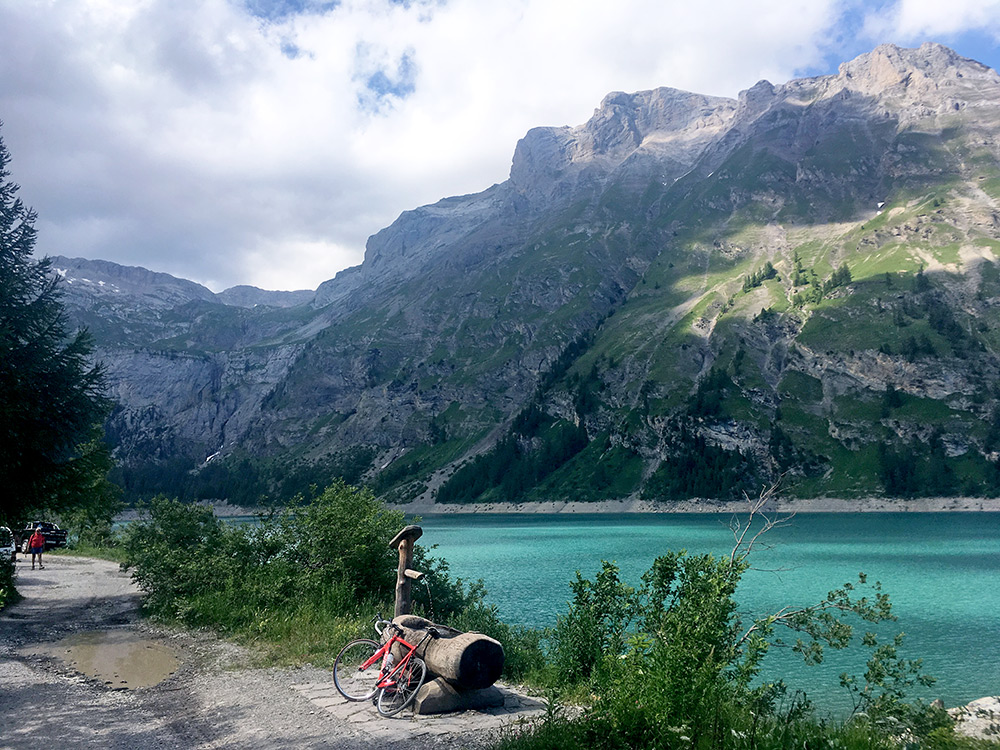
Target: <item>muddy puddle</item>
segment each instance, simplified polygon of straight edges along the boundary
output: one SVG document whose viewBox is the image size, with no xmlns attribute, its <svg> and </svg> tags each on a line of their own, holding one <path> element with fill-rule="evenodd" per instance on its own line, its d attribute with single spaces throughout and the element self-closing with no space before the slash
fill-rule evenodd
<svg viewBox="0 0 1000 750">
<path fill-rule="evenodd" d="M 153 686 L 170 676 L 179 667 L 179 660 L 175 651 L 165 644 L 128 631 L 95 631 L 76 634 L 44 647 L 33 649 L 34 653 L 58 658 L 77 671 L 100 680 L 109 687 L 120 689 L 134 689 Z"/>
</svg>

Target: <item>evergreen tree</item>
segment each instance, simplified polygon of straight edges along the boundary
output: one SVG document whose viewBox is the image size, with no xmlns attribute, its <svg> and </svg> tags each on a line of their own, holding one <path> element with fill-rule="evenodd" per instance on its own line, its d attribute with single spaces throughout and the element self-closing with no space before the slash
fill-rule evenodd
<svg viewBox="0 0 1000 750">
<path fill-rule="evenodd" d="M 888 417 L 893 409 L 901 407 L 904 402 L 903 396 L 900 392 L 896 390 L 893 384 L 890 382 L 886 384 L 886 388 L 883 394 L 881 405 L 881 414 L 882 418 Z"/>
<path fill-rule="evenodd" d="M 9 153 L 0 138 L 0 474 L 5 484 L 4 501 L 0 508 L 0 522 L 9 525 L 22 522 L 29 513 L 85 506 L 106 506 L 113 495 L 105 478 L 111 463 L 98 426 L 108 410 L 103 392 L 103 369 L 90 361 L 92 345 L 86 330 L 70 335 L 57 279 L 50 271 L 50 261 L 33 259 L 36 214 L 17 197 L 19 186 L 9 180 Z"/>
<path fill-rule="evenodd" d="M 846 263 L 842 263 L 834 272 L 831 278 L 831 282 L 834 287 L 846 285 L 852 283 L 852 275 L 849 268 Z"/>
</svg>

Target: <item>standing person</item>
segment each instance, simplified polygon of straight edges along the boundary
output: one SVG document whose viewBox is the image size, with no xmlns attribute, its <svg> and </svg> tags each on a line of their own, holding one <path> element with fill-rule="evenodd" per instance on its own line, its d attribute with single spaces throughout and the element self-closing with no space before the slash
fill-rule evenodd
<svg viewBox="0 0 1000 750">
<path fill-rule="evenodd" d="M 36 555 L 38 560 L 39 569 L 44 569 L 42 562 L 42 555 L 45 545 L 45 537 L 41 530 L 41 526 L 37 526 L 29 540 L 29 546 L 31 550 L 32 560 L 32 568 L 34 571 Z"/>
</svg>

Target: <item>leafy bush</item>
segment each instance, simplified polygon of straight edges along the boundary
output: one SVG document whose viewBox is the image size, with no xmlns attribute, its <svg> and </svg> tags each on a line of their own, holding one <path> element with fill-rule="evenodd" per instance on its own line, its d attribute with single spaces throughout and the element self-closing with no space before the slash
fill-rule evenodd
<svg viewBox="0 0 1000 750">
<path fill-rule="evenodd" d="M 85 549 L 92 550 L 115 547 L 117 543 L 117 536 L 113 528 L 115 516 L 125 507 L 120 498 L 120 491 L 116 488 L 111 489 L 109 484 L 108 490 L 99 502 L 83 504 L 59 514 L 58 518 L 61 526 L 69 530 L 69 545 L 74 549 Z"/>
<path fill-rule="evenodd" d="M 392 596 L 395 580 L 396 554 L 386 543 L 403 526 L 403 514 L 385 509 L 368 491 L 337 482 L 309 503 L 279 516 L 263 517 L 259 525 L 233 526 L 222 524 L 209 509 L 159 497 L 149 503 L 149 519 L 131 524 L 123 534 L 124 569 L 131 570 L 134 579 L 146 594 L 145 607 L 153 613 L 198 624 L 237 628 L 259 619 L 258 613 L 275 609 L 286 611 L 301 605 L 348 610 L 358 601 L 386 600 Z"/>
<path fill-rule="evenodd" d="M 387 510 L 368 490 L 352 487 L 338 481 L 310 502 L 281 514 L 263 517 L 257 525 L 230 525 L 219 522 L 210 509 L 160 497 L 149 502 L 147 519 L 129 525 L 122 536 L 123 569 L 128 570 L 146 595 L 144 606 L 151 614 L 197 626 L 205 626 L 255 639 L 279 660 L 329 663 L 341 645 L 352 638 L 371 635 L 370 617 L 376 612 L 392 613 L 398 556 L 387 544 L 404 524 L 403 514 Z M 482 632 L 501 641 L 507 655 L 505 674 L 508 679 L 519 679 L 542 664 L 539 632 L 507 626 L 484 601 L 486 593 L 481 581 L 468 583 L 450 576 L 447 562 L 430 554 L 430 549 L 415 547 L 414 566 L 427 574 L 427 587 L 414 586 L 413 599 L 419 611 L 437 621 L 459 629 Z"/>
<path fill-rule="evenodd" d="M 771 645 L 784 643 L 776 634 L 778 627 L 792 631 L 795 640 L 787 644 L 808 662 L 819 663 L 826 648 L 842 649 L 856 642 L 854 623 L 875 623 L 893 619 L 888 597 L 861 574 L 857 583 L 847 583 L 813 606 L 793 607 L 745 623 L 734 595 L 760 533 L 781 522 L 765 519 L 762 527 L 753 526 L 763 503 L 753 505 L 749 522 L 734 526 L 737 542 L 729 557 L 670 552 L 656 559 L 637 590 L 619 581 L 617 568 L 606 561 L 593 582 L 577 576 L 569 612 L 560 618 L 551 637 L 553 669 L 548 673 L 551 690 L 593 695 L 592 703 L 578 720 L 570 721 L 551 716 L 534 731 L 503 739 L 500 747 L 680 748 L 893 747 L 898 736 L 925 737 L 941 725 L 941 718 L 925 707 L 905 703 L 905 690 L 914 684 L 930 684 L 919 662 L 899 657 L 900 636 L 883 643 L 873 633 L 864 633 L 859 645 L 871 650 L 863 679 L 843 675 L 842 682 L 855 699 L 855 716 L 841 727 L 812 720 L 808 701 L 798 693 L 790 695 L 784 683 L 759 683 L 760 666 Z"/>
<path fill-rule="evenodd" d="M 132 570 L 132 578 L 146 595 L 144 606 L 155 614 L 176 614 L 180 604 L 197 596 L 206 590 L 218 575 L 214 560 L 222 530 L 211 509 L 185 505 L 161 496 L 153 499 L 149 506 L 149 520 L 131 524 L 123 533 L 122 544 L 126 556 L 122 566 L 123 570 Z"/>
<path fill-rule="evenodd" d="M 13 583 L 15 568 L 14 564 L 9 560 L 0 560 L 0 610 L 19 601 L 21 597 L 14 587 Z"/>
<path fill-rule="evenodd" d="M 606 654 L 622 653 L 626 633 L 631 620 L 631 614 L 637 601 L 634 590 L 619 579 L 617 566 L 604 560 L 601 570 L 593 582 L 583 578 L 578 571 L 571 587 L 573 599 L 568 613 L 558 618 L 552 637 L 554 665 L 562 684 L 573 684 L 588 680 L 601 664 Z"/>
<path fill-rule="evenodd" d="M 368 489 L 349 486 L 341 480 L 337 480 L 314 500 L 285 514 L 277 525 L 282 550 L 280 556 L 302 566 L 304 574 L 298 579 L 304 593 L 316 595 L 340 585 L 346 586 L 357 599 L 378 598 L 393 594 L 396 579 L 397 553 L 387 544 L 405 524 L 402 512 L 387 510 Z"/>
</svg>

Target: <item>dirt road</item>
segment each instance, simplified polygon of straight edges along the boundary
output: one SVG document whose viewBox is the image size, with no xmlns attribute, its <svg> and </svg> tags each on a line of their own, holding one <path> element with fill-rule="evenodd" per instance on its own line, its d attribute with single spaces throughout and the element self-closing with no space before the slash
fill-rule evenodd
<svg viewBox="0 0 1000 750">
<path fill-rule="evenodd" d="M 372 735 L 318 707 L 293 686 L 329 682 L 329 674 L 320 669 L 249 669 L 245 651 L 210 634 L 164 631 L 139 619 L 139 594 L 127 575 L 120 573 L 117 564 L 100 560 L 47 556 L 45 570 L 34 570 L 19 560 L 17 586 L 26 599 L 0 613 L 0 748 L 57 747 L 67 750 L 98 747 L 120 750 L 147 748 L 263 749 L 302 748 L 463 748 L 478 744 L 477 732 L 392 741 Z M 68 637 L 93 631 L 108 631 L 127 639 L 145 639 L 163 645 L 177 656 L 177 671 L 157 685 L 124 690 L 116 680 L 84 675 L 59 658 Z"/>
</svg>

